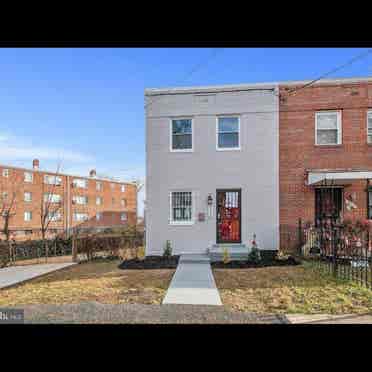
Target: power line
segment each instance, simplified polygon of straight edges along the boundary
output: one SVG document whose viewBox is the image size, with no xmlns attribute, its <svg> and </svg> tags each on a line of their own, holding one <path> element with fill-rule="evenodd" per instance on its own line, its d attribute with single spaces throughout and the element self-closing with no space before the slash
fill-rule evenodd
<svg viewBox="0 0 372 372">
<path fill-rule="evenodd" d="M 186 80 L 194 73 L 198 70 L 204 65 L 205 65 L 212 59 L 220 52 L 224 49 L 222 48 L 215 48 L 211 51 L 213 52 L 204 60 L 203 60 L 193 67 L 184 77 L 185 78 L 180 79 L 175 85 L 181 84 Z M 146 109 L 156 101 L 155 97 L 154 99 L 149 102 L 145 105 L 145 109 Z"/>
<path fill-rule="evenodd" d="M 364 58 L 372 52 L 372 49 L 368 49 L 367 51 L 360 54 L 354 57 L 342 65 L 335 68 L 315 79 L 306 84 L 301 87 L 293 89 L 287 92 L 290 94 L 305 88 L 326 77 L 332 74 L 333 73 L 338 71 L 352 64 L 356 61 L 360 59 Z"/>
</svg>

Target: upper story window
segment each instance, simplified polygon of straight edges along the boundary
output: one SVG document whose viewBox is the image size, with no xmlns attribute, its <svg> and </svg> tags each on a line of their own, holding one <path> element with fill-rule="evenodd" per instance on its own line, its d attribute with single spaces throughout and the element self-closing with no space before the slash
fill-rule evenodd
<svg viewBox="0 0 372 372">
<path fill-rule="evenodd" d="M 370 144 L 372 144 L 372 110 L 367 112 L 367 142 Z"/>
<path fill-rule="evenodd" d="M 189 224 L 193 222 L 192 219 L 192 191 L 177 191 L 171 192 L 170 199 L 170 224 Z"/>
<path fill-rule="evenodd" d="M 6 201 L 8 198 L 8 192 L 4 191 L 3 193 L 2 191 L 2 201 Z"/>
<path fill-rule="evenodd" d="M 60 221 L 62 217 L 60 212 L 56 211 L 50 211 L 47 215 L 46 217 L 48 221 L 49 220 L 53 222 Z"/>
<path fill-rule="evenodd" d="M 102 182 L 97 181 L 96 184 L 96 191 L 102 191 Z"/>
<path fill-rule="evenodd" d="M 9 169 L 4 168 L 2 171 L 2 176 L 5 177 L 9 177 Z"/>
<path fill-rule="evenodd" d="M 32 219 L 32 212 L 30 211 L 25 211 L 24 214 L 24 221 L 31 221 Z"/>
<path fill-rule="evenodd" d="M 223 117 L 217 117 L 217 129 L 216 133 L 217 137 L 216 141 L 217 143 L 217 150 L 240 150 L 240 121 L 239 117 L 235 116 L 227 116 Z"/>
<path fill-rule="evenodd" d="M 44 193 L 44 202 L 47 203 L 57 203 L 61 202 L 61 195 L 57 194 L 48 193 Z"/>
<path fill-rule="evenodd" d="M 96 197 L 96 205 L 101 205 L 103 200 L 102 197 Z"/>
<path fill-rule="evenodd" d="M 323 112 L 317 112 L 315 116 L 315 145 L 337 145 L 342 143 L 341 111 L 325 111 Z"/>
<path fill-rule="evenodd" d="M 31 202 L 32 200 L 32 193 L 30 192 L 24 192 L 24 201 L 27 202 Z"/>
<path fill-rule="evenodd" d="M 74 221 L 87 221 L 89 217 L 88 214 L 89 213 L 83 213 L 75 212 L 74 214 L 73 212 L 73 217 Z"/>
<path fill-rule="evenodd" d="M 121 206 L 126 207 L 126 203 L 127 205 L 126 200 L 127 199 L 122 198 L 124 199 L 121 199 Z"/>
<path fill-rule="evenodd" d="M 121 186 L 121 192 L 125 192 L 125 186 L 123 183 Z"/>
<path fill-rule="evenodd" d="M 44 182 L 45 184 L 56 185 L 61 185 L 62 183 L 62 178 L 60 176 L 52 175 L 45 175 L 44 178 Z"/>
<path fill-rule="evenodd" d="M 73 179 L 73 186 L 79 188 L 87 188 L 88 186 L 88 180 L 84 179 Z"/>
<path fill-rule="evenodd" d="M 111 183 L 110 186 L 113 191 L 115 188 L 115 183 Z"/>
<path fill-rule="evenodd" d="M 185 152 L 193 150 L 192 127 L 192 119 L 172 119 L 171 122 L 171 133 L 170 146 L 170 150 L 175 152 L 180 151 L 180 152 L 185 151 Z"/>
<path fill-rule="evenodd" d="M 84 205 L 88 204 L 88 197 L 86 196 L 80 196 L 75 195 L 72 199 L 74 204 L 79 204 Z"/>
<path fill-rule="evenodd" d="M 24 172 L 24 182 L 31 183 L 33 182 L 33 173 L 29 172 Z"/>
<path fill-rule="evenodd" d="M 127 215 L 124 211 L 122 214 L 121 212 L 121 221 L 126 221 L 127 219 Z"/>
<path fill-rule="evenodd" d="M 96 219 L 97 221 L 101 220 L 102 216 L 102 213 L 101 212 L 97 212 L 96 215 Z"/>
</svg>

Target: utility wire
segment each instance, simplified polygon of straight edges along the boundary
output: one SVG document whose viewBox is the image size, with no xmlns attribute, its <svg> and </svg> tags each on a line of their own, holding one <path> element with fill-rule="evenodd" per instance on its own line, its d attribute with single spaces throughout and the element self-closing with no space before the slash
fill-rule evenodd
<svg viewBox="0 0 372 372">
<path fill-rule="evenodd" d="M 204 60 L 203 60 L 196 65 L 181 79 L 176 83 L 176 85 L 181 84 L 186 80 L 194 73 L 199 70 L 202 66 L 207 64 L 211 60 L 220 52 L 224 49 L 220 48 L 215 48 L 209 56 Z M 146 109 L 156 101 L 155 97 L 154 99 L 153 99 L 145 105 L 145 109 Z"/>
<path fill-rule="evenodd" d="M 301 87 L 293 89 L 287 92 L 289 94 L 296 92 L 312 85 L 316 82 L 332 74 L 333 73 L 338 71 L 352 64 L 356 61 L 360 59 L 364 58 L 372 52 L 372 49 L 368 49 L 367 51 L 360 54 L 354 57 L 342 65 L 337 67 L 315 79 L 306 84 Z"/>
</svg>

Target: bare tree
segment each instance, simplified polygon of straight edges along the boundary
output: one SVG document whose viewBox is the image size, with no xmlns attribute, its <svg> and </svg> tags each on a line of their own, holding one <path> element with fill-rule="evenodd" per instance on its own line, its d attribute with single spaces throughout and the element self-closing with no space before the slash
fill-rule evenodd
<svg viewBox="0 0 372 372">
<path fill-rule="evenodd" d="M 43 246 L 47 261 L 49 248 L 48 246 L 47 239 L 48 232 L 50 229 L 50 223 L 60 221 L 59 217 L 63 205 L 62 194 L 56 194 L 57 190 L 62 183 L 61 177 L 59 175 L 60 165 L 58 165 L 57 170 L 53 175 L 44 175 L 44 179 L 42 181 L 42 194 L 40 200 L 40 227 L 41 237 L 43 242 Z M 60 196 L 59 201 L 54 198 L 55 194 Z"/>
</svg>

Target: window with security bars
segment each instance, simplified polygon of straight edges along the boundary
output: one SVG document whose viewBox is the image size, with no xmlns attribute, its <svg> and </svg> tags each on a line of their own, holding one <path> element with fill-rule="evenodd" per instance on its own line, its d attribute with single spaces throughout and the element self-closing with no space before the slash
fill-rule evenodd
<svg viewBox="0 0 372 372">
<path fill-rule="evenodd" d="M 180 223 L 188 222 L 192 222 L 192 191 L 178 191 L 171 193 L 171 222 Z"/>
<path fill-rule="evenodd" d="M 372 111 L 368 111 L 367 118 L 367 142 L 370 144 L 372 144 Z"/>
<path fill-rule="evenodd" d="M 336 145 L 342 143 L 341 124 L 341 112 L 336 111 L 332 112 L 328 111 L 322 112 L 316 112 L 316 145 Z"/>
</svg>

